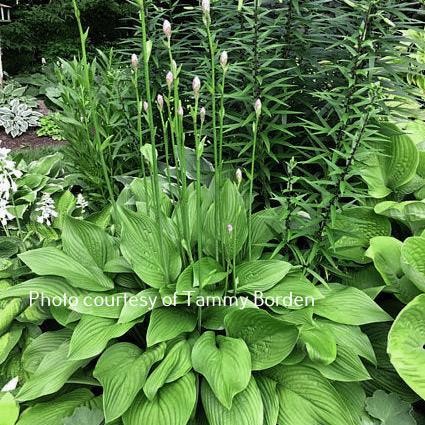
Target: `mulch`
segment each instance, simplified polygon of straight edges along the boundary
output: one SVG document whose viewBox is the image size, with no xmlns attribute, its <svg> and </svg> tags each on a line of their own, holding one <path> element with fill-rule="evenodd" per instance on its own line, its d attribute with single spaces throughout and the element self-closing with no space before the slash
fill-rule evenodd
<svg viewBox="0 0 425 425">
<path fill-rule="evenodd" d="M 7 148 L 13 150 L 30 148 L 35 149 L 50 146 L 60 146 L 65 144 L 67 142 L 54 140 L 49 137 L 38 137 L 36 133 L 37 129 L 33 129 L 18 137 L 13 138 L 5 133 L 4 131 L 0 130 L 0 147 Z"/>
</svg>

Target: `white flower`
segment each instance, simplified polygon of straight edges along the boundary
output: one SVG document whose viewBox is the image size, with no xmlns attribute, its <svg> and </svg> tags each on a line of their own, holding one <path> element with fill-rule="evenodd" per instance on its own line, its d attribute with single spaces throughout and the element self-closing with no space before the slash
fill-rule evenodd
<svg viewBox="0 0 425 425">
<path fill-rule="evenodd" d="M 223 69 L 226 68 L 226 67 L 228 63 L 228 53 L 225 51 L 223 51 L 220 56 L 220 63 Z"/>
<path fill-rule="evenodd" d="M 15 377 L 11 380 L 2 388 L 0 392 L 9 392 L 15 390 L 17 386 L 19 381 L 19 377 Z"/>
<path fill-rule="evenodd" d="M 172 30 L 171 28 L 171 24 L 168 20 L 164 20 L 163 25 L 163 31 L 166 37 L 169 39 L 171 38 L 171 34 Z"/>
<path fill-rule="evenodd" d="M 15 216 L 9 212 L 8 207 L 9 207 L 7 199 L 4 199 L 0 198 L 0 221 L 3 226 L 6 226 L 8 221 L 9 221 L 15 218 Z"/>
<path fill-rule="evenodd" d="M 16 168 L 16 163 L 8 157 L 10 150 L 5 148 L 0 148 L 0 197 L 7 200 L 10 198 L 10 192 L 16 192 L 17 186 L 14 180 L 15 178 L 19 178 L 22 176 L 22 172 Z"/>
<path fill-rule="evenodd" d="M 258 98 L 255 103 L 254 108 L 256 113 L 257 119 L 261 114 L 262 108 L 262 104 L 261 99 Z"/>
<path fill-rule="evenodd" d="M 79 193 L 77 196 L 77 198 L 76 203 L 77 207 L 81 208 L 81 212 L 84 213 L 86 208 L 88 207 L 88 203 L 86 199 L 84 197 L 82 193 Z"/>
<path fill-rule="evenodd" d="M 51 219 L 58 216 L 57 210 L 56 212 L 55 207 L 54 201 L 49 194 L 45 193 L 37 204 L 37 208 L 34 210 L 40 213 L 37 217 L 36 221 L 41 224 L 45 223 L 47 226 L 51 226 Z"/>
<path fill-rule="evenodd" d="M 137 68 L 138 66 L 138 57 L 134 52 L 131 56 L 131 65 L 133 68 Z"/>
<path fill-rule="evenodd" d="M 208 0 L 202 0 L 201 6 L 203 13 L 207 15 L 208 14 L 210 13 L 210 1 Z"/>
<path fill-rule="evenodd" d="M 201 86 L 201 82 L 198 76 L 195 76 L 194 80 L 193 78 L 192 86 L 195 97 L 198 97 L 199 95 L 200 90 Z"/>
</svg>

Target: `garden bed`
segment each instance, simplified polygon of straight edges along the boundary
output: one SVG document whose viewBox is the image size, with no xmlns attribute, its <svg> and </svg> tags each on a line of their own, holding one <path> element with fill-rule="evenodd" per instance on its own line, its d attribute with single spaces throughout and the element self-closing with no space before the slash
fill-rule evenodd
<svg viewBox="0 0 425 425">
<path fill-rule="evenodd" d="M 1 147 L 7 148 L 12 150 L 23 149 L 27 148 L 36 149 L 49 146 L 62 146 L 67 142 L 55 140 L 50 137 L 41 137 L 36 134 L 37 130 L 35 129 L 27 132 L 20 136 L 13 138 L 5 133 L 4 131 L 0 131 L 0 135 Z"/>
</svg>

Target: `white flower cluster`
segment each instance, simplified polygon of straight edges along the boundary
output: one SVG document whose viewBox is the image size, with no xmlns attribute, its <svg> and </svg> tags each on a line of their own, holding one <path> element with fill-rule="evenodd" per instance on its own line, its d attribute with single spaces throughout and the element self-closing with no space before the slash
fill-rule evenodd
<svg viewBox="0 0 425 425">
<path fill-rule="evenodd" d="M 51 226 L 51 220 L 59 215 L 55 209 L 54 201 L 49 193 L 45 193 L 39 202 L 37 202 L 35 211 L 41 213 L 36 217 L 37 222 L 41 224 L 45 223 L 47 226 Z"/>
<path fill-rule="evenodd" d="M 81 208 L 81 213 L 83 214 L 85 213 L 85 209 L 88 207 L 88 203 L 84 197 L 82 193 L 78 193 L 77 197 L 76 202 L 77 207 Z"/>
<path fill-rule="evenodd" d="M 8 210 L 12 207 L 9 203 L 12 192 L 16 192 L 17 188 L 14 179 L 22 177 L 22 172 L 16 168 L 15 162 L 9 158 L 10 149 L 4 148 L 0 148 L 0 222 L 4 227 L 8 222 L 16 217 Z"/>
</svg>

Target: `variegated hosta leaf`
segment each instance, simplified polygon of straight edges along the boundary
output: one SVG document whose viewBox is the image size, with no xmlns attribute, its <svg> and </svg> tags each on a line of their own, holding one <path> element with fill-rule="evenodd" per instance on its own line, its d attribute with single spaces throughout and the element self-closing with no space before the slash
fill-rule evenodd
<svg viewBox="0 0 425 425">
<path fill-rule="evenodd" d="M 192 363 L 195 370 L 204 376 L 216 397 L 226 408 L 230 409 L 232 405 L 232 401 L 234 396 L 244 390 L 247 386 L 251 377 L 251 357 L 248 347 L 242 339 L 238 339 L 217 335 L 211 331 L 206 331 L 196 342 L 192 351 Z"/>
<path fill-rule="evenodd" d="M 210 425 L 263 425 L 263 419 L 264 415 L 263 404 L 261 394 L 254 378 L 251 377 L 249 384 L 245 389 L 234 397 L 231 409 L 228 409 L 221 404 L 208 384 L 206 380 L 203 380 L 201 386 L 201 394 L 203 406 Z"/>
<path fill-rule="evenodd" d="M 194 373 L 190 372 L 179 379 L 162 387 L 152 401 L 148 400 L 141 390 L 131 406 L 124 415 L 122 419 L 124 425 L 158 424 L 163 425 L 187 425 L 196 403 L 196 379 Z"/>
<path fill-rule="evenodd" d="M 388 336 L 388 352 L 391 362 L 399 374 L 403 379 L 420 397 L 425 398 L 425 370 L 423 366 L 425 362 L 425 294 L 421 294 L 408 304 L 399 314 L 395 320 Z"/>
<path fill-rule="evenodd" d="M 109 422 L 118 418 L 129 408 L 137 394 L 143 386 L 148 375 L 149 371 L 153 364 L 159 361 L 163 358 L 165 351 L 165 344 L 161 344 L 155 347 L 149 348 L 144 352 L 134 344 L 126 343 L 117 343 L 105 351 L 97 362 L 93 375 L 102 385 L 104 390 L 103 395 L 103 403 L 106 422 Z"/>
</svg>

